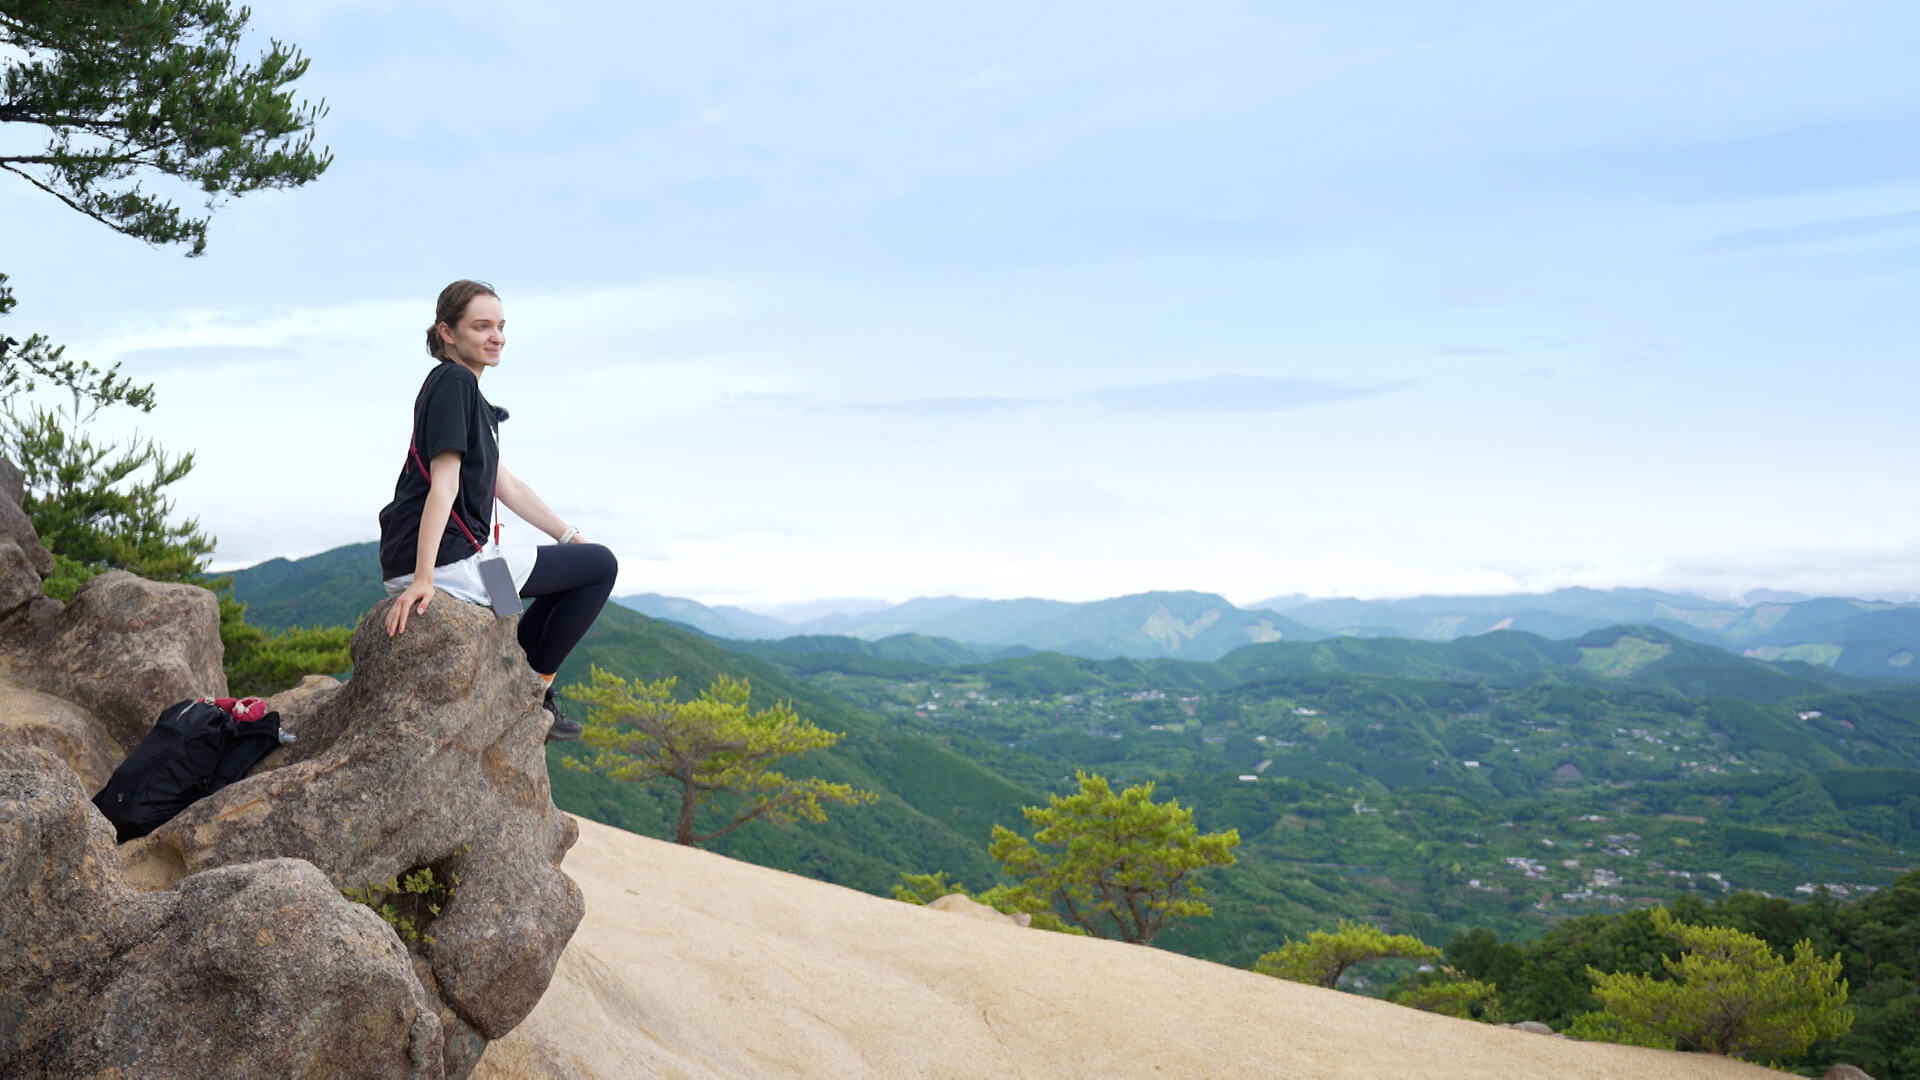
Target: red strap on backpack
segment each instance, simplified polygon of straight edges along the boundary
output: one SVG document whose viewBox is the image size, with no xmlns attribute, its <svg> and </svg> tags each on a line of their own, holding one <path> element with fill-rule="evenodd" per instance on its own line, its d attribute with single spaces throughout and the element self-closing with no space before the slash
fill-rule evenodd
<svg viewBox="0 0 1920 1080">
<path fill-rule="evenodd" d="M 456 510 L 450 509 L 450 518 L 473 547 L 477 554 L 484 551 L 483 545 L 475 539 L 471 532 L 459 517 Z M 431 475 L 420 456 L 414 439 L 410 436 L 410 453 L 413 461 L 422 473 L 424 479 L 431 485 Z"/>
</svg>

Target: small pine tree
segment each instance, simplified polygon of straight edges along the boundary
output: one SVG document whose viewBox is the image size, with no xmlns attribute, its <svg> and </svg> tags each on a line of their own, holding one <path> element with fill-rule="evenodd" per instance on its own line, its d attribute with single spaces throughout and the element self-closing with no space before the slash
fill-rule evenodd
<svg viewBox="0 0 1920 1080">
<path fill-rule="evenodd" d="M 598 753 L 588 761 L 566 758 L 565 766 L 633 783 L 665 778 L 678 785 L 681 803 L 673 838 L 679 844 L 695 845 L 713 841 L 756 819 L 773 824 L 825 820 L 824 804 L 858 805 L 878 798 L 873 793 L 815 778 L 789 778 L 771 767 L 782 758 L 835 744 L 842 736 L 801 719 L 787 702 L 754 712 L 749 706 L 750 684 L 721 675 L 697 700 L 676 703 L 671 696 L 675 680 L 629 681 L 595 667 L 588 687 L 570 687 L 568 695 L 589 706 L 582 742 Z M 699 807 L 721 792 L 745 796 L 718 827 L 697 833 L 694 826 Z"/>
<path fill-rule="evenodd" d="M 55 557 L 55 574 L 45 583 L 48 594 L 65 601 L 89 578 L 110 569 L 123 569 L 154 581 L 197 581 L 215 544 L 194 519 L 174 521 L 174 503 L 166 489 L 185 477 L 194 466 L 194 454 L 170 455 L 150 440 L 135 439 L 129 447 L 95 441 L 88 429 L 100 408 L 75 391 L 69 408 L 56 409 L 34 406 L 21 415 L 9 407 L 0 418 L 0 450 L 20 469 L 26 489 L 22 505 L 42 542 Z"/>
<path fill-rule="evenodd" d="M 213 590 L 218 598 L 223 656 L 229 692 L 237 696 L 265 696 L 291 686 L 310 673 L 334 674 L 348 669 L 351 628 L 296 629 L 271 633 L 244 622 L 245 605 L 232 596 L 230 579 L 204 576 L 215 542 L 194 519 L 174 520 L 174 502 L 165 489 L 188 475 L 195 462 L 191 453 L 171 457 L 150 440 L 137 439 L 127 448 L 95 441 L 87 429 L 100 406 L 74 391 L 71 409 L 53 410 L 35 406 L 23 416 L 0 405 L 0 451 L 21 470 L 25 488 L 22 506 L 54 560 L 54 573 L 42 583 L 46 594 L 65 602 L 89 579 L 110 570 L 125 570 L 150 580 L 193 584 Z"/>
<path fill-rule="evenodd" d="M 1442 965 L 1437 970 L 1421 973 L 1405 980 L 1387 997 L 1390 1001 L 1408 1007 L 1462 1019 L 1471 1019 L 1495 1024 L 1503 1018 L 1495 984 L 1467 977 L 1456 969 Z"/>
<path fill-rule="evenodd" d="M 1567 1033 L 1577 1038 L 1766 1059 L 1798 1055 L 1818 1040 L 1840 1036 L 1851 1028 L 1853 1014 L 1846 1006 L 1847 982 L 1839 978 L 1840 956 L 1820 960 L 1806 939 L 1795 944 L 1792 960 L 1784 960 L 1758 938 L 1737 929 L 1681 924 L 1663 907 L 1651 912 L 1657 930 L 1680 941 L 1685 950 L 1678 959 L 1663 960 L 1669 980 L 1628 972 L 1609 973 L 1589 968 L 1594 994 L 1603 1009 L 1576 1017 Z"/>
<path fill-rule="evenodd" d="M 1280 948 L 1260 956 L 1252 967 L 1254 971 L 1279 978 L 1335 989 L 1342 975 L 1355 965 L 1379 959 L 1396 958 L 1419 960 L 1439 959 L 1442 951 L 1408 935 L 1390 935 L 1369 924 L 1340 920 L 1334 932 L 1312 931 L 1304 941 L 1288 941 Z"/>
<path fill-rule="evenodd" d="M 1038 926 L 1041 913 L 1064 910 L 1066 922 L 1098 937 L 1108 930 L 1122 941 L 1146 945 L 1173 920 L 1213 914 L 1192 874 L 1207 867 L 1233 864 L 1231 849 L 1239 844 L 1238 830 L 1199 835 L 1191 813 L 1176 802 L 1153 803 L 1151 782 L 1114 793 L 1104 777 L 1076 772 L 1080 790 L 1068 796 L 1051 796 L 1048 808 L 1026 807 L 1022 812 L 1037 829 L 1031 841 L 1001 826 L 994 826 L 989 852 L 1019 884 L 991 891 L 980 898 L 999 909 L 1032 913 Z"/>
<path fill-rule="evenodd" d="M 892 887 L 892 897 L 897 900 L 915 905 L 923 906 L 943 897 L 955 893 L 966 895 L 964 887 L 959 881 L 949 882 L 947 872 L 942 871 L 930 874 L 901 873 L 901 881 Z"/>
<path fill-rule="evenodd" d="M 340 675 L 351 666 L 350 651 L 352 627 L 294 627 L 272 632 L 245 622 L 246 605 L 233 596 L 230 577 L 199 582 L 215 591 L 221 615 L 220 630 L 223 648 L 223 663 L 231 695 L 265 697 L 295 685 L 310 674 Z"/>
</svg>

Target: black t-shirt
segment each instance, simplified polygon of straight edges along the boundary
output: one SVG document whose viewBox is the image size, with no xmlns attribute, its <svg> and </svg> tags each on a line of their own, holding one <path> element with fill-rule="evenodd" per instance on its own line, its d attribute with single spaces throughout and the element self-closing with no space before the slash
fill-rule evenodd
<svg viewBox="0 0 1920 1080">
<path fill-rule="evenodd" d="M 382 580 L 414 572 L 419 531 L 430 483 L 423 471 L 440 452 L 460 451 L 459 490 L 452 509 L 473 537 L 484 544 L 490 527 L 498 465 L 498 425 L 508 413 L 489 404 L 479 390 L 477 377 L 456 362 L 442 361 L 426 376 L 413 408 L 413 434 L 418 456 L 409 451 L 396 483 L 393 500 L 379 513 Z M 441 539 L 435 566 L 444 566 L 472 556 L 476 550 L 461 529 L 450 520 Z"/>
</svg>

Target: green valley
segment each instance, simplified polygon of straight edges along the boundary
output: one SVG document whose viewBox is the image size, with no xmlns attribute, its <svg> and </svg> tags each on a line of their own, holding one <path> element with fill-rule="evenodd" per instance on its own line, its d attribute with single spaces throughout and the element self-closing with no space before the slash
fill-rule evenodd
<svg viewBox="0 0 1920 1080">
<path fill-rule="evenodd" d="M 1248 647 L 1214 665 L 1174 661 L 1090 661 L 1050 654 L 944 668 L 926 664 L 876 671 L 870 657 L 797 652 L 780 661 L 808 680 L 1033 789 L 1059 790 L 1079 767 L 1128 783 L 1148 779 L 1196 810 L 1202 828 L 1240 830 L 1240 864 L 1213 875 L 1217 917 L 1169 934 L 1167 945 L 1242 964 L 1284 935 L 1343 916 L 1368 918 L 1439 942 L 1472 925 L 1526 937 L 1569 915 L 1644 906 L 1682 893 L 1714 897 L 1745 888 L 1794 897 L 1824 886 L 1839 897 L 1883 886 L 1914 865 L 1920 837 L 1920 696 L 1904 689 L 1841 692 L 1725 653 L 1714 682 L 1758 700 L 1687 696 L 1672 687 L 1671 671 L 1713 670 L 1696 655 L 1664 673 L 1657 668 L 1675 649 L 1656 631 L 1598 635 L 1610 671 L 1625 654 L 1644 683 L 1603 679 L 1581 662 L 1580 645 L 1522 636 L 1441 645 L 1381 639 Z M 1336 663 L 1379 671 L 1414 670 L 1423 677 L 1323 669 Z M 1811 694 L 1783 701 L 1782 679 Z"/>
</svg>

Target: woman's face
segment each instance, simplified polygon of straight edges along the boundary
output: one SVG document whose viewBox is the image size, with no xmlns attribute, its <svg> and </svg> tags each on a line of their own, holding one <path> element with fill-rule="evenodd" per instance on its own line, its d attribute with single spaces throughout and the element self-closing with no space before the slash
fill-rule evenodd
<svg viewBox="0 0 1920 1080">
<path fill-rule="evenodd" d="M 505 343 L 505 322 L 502 305 L 496 296 L 482 294 L 474 297 L 468 304 L 457 326 L 440 323 L 438 328 L 449 358 L 464 365 L 476 373 L 487 367 L 497 366 Z"/>
</svg>

